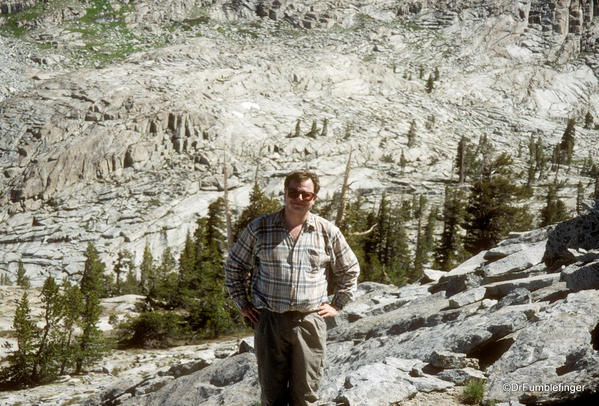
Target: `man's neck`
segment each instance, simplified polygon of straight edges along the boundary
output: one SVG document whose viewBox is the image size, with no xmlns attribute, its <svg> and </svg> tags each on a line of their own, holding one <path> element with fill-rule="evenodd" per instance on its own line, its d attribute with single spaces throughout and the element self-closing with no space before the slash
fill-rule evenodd
<svg viewBox="0 0 599 406">
<path fill-rule="evenodd" d="M 309 215 L 309 212 L 302 216 L 291 213 L 287 210 L 285 210 L 284 215 L 286 227 L 290 230 L 296 227 L 300 226 L 305 223 Z"/>
</svg>

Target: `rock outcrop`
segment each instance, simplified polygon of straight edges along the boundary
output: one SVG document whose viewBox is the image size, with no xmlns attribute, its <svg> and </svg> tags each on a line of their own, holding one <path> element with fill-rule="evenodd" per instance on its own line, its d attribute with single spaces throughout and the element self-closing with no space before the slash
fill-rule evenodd
<svg viewBox="0 0 599 406">
<path fill-rule="evenodd" d="M 0 15 L 5 14 L 14 14 L 26 10 L 35 5 L 40 1 L 38 0 L 2 0 L 0 3 Z"/>
<path fill-rule="evenodd" d="M 418 393 L 443 392 L 474 379 L 485 380 L 485 404 L 508 405 L 548 405 L 568 401 L 599 401 L 599 288 L 593 280 L 586 285 L 579 281 L 573 288 L 563 282 L 576 270 L 585 271 L 585 262 L 596 263 L 599 259 L 599 243 L 592 247 L 595 251 L 585 251 L 584 259 L 558 270 L 544 264 L 538 246 L 546 246 L 547 251 L 557 249 L 548 243 L 550 238 L 567 237 L 559 234 L 566 223 L 544 229 L 515 234 L 495 248 L 480 254 L 478 265 L 462 265 L 455 269 L 480 276 L 470 285 L 445 283 L 461 275 L 454 269 L 437 282 L 423 282 L 399 288 L 368 282 L 359 285 L 357 298 L 335 319 L 329 321 L 327 356 L 320 403 L 330 405 L 388 405 L 407 400 Z M 162 388 L 137 394 L 131 389 L 120 393 L 113 388 L 88 401 L 86 405 L 160 405 L 175 401 L 179 405 L 245 405 L 259 403 L 259 389 L 251 339 L 240 340 L 238 351 L 196 372 L 166 380 Z M 505 287 L 499 291 L 495 281 L 484 279 L 490 268 L 500 272 Z M 530 278 L 548 277 L 549 282 L 541 284 L 529 283 Z M 575 244 L 562 250 L 579 250 Z"/>
</svg>

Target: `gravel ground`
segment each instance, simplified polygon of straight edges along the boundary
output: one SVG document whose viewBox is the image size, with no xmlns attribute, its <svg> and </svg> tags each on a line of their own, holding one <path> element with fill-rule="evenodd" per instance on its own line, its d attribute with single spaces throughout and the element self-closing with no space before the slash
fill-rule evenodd
<svg viewBox="0 0 599 406">
<path fill-rule="evenodd" d="M 36 53 L 31 46 L 19 40 L 6 37 L 0 34 L 0 102 L 10 95 L 23 90 L 31 86 L 33 82 L 25 72 L 28 67 L 37 66 L 31 59 Z"/>
</svg>

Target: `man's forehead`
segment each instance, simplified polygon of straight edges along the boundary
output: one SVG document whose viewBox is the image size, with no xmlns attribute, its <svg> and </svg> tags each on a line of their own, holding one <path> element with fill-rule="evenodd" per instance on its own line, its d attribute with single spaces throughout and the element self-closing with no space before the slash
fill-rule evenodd
<svg viewBox="0 0 599 406">
<path fill-rule="evenodd" d="M 314 185 L 312 180 L 311 179 L 307 179 L 300 182 L 297 182 L 293 180 L 289 182 L 289 188 L 302 189 L 300 190 L 307 191 L 314 191 Z"/>
</svg>

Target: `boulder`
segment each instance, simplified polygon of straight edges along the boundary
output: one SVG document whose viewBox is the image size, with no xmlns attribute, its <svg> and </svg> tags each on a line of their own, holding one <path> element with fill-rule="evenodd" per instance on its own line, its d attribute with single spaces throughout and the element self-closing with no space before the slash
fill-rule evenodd
<svg viewBox="0 0 599 406">
<path fill-rule="evenodd" d="M 542 241 L 534 244 L 496 261 L 482 267 L 485 283 L 488 283 L 501 280 L 511 279 L 509 273 L 517 273 L 533 266 L 541 262 L 545 251 L 546 241 Z"/>
<path fill-rule="evenodd" d="M 500 299 L 497 304 L 494 305 L 491 310 L 497 310 L 503 307 L 507 306 L 531 303 L 531 294 L 529 290 L 524 288 L 516 288 L 505 296 Z"/>
<path fill-rule="evenodd" d="M 211 364 L 208 361 L 203 359 L 198 359 L 200 360 L 188 362 L 175 364 L 166 371 L 163 375 L 169 375 L 177 378 L 182 376 L 189 375 L 202 369 Z"/>
<path fill-rule="evenodd" d="M 254 338 L 255 337 L 251 336 L 250 337 L 246 337 L 242 339 L 241 340 L 238 347 L 238 353 L 253 352 L 251 353 L 255 352 L 254 342 Z"/>
<path fill-rule="evenodd" d="M 563 264 L 571 264 L 574 260 L 574 256 L 569 252 L 568 248 L 591 250 L 599 248 L 599 234 L 595 231 L 599 229 L 599 210 L 595 208 L 588 213 L 558 224 L 549 234 L 545 253 L 543 259 L 547 266 L 555 268 Z"/>
<path fill-rule="evenodd" d="M 486 251 L 482 251 L 450 271 L 439 279 L 438 282 L 429 288 L 431 293 L 435 293 L 441 291 L 445 291 L 448 297 L 472 287 L 478 287 L 482 281 L 482 277 L 474 272 L 487 261 L 484 258 Z"/>
<path fill-rule="evenodd" d="M 595 391 L 599 389 L 599 382 L 596 378 L 599 374 L 599 363 L 595 363 L 595 358 L 581 357 L 585 349 L 594 354 L 592 333 L 599 323 L 599 295 L 594 290 L 587 290 L 570 294 L 564 301 L 555 305 L 550 310 L 536 314 L 537 321 L 518 333 L 513 344 L 487 371 L 488 383 L 485 400 L 507 401 L 514 400 L 528 404 L 532 402 L 541 403 L 557 402 L 567 398 L 574 398 L 583 392 L 569 394 L 568 391 L 536 390 L 531 385 L 570 385 L 574 384 L 587 385 L 585 391 Z M 573 361 L 577 357 L 588 362 Z M 511 390 L 506 391 L 506 384 Z"/>
<path fill-rule="evenodd" d="M 257 373 L 255 356 L 251 353 L 245 353 L 230 357 L 193 373 L 171 381 L 157 391 L 142 397 L 132 397 L 121 404 L 130 406 L 145 405 L 173 404 L 182 405 L 192 405 L 203 404 L 208 405 L 225 404 L 233 406 L 240 406 L 259 402 L 259 388 L 257 384 Z"/>
<path fill-rule="evenodd" d="M 599 261 L 596 261 L 582 266 L 575 264 L 573 264 L 565 268 L 561 273 L 561 280 L 565 281 L 567 288 L 573 291 L 578 291 L 588 289 L 599 289 Z"/>
<path fill-rule="evenodd" d="M 531 291 L 552 285 L 560 281 L 560 274 L 546 274 L 527 278 L 523 278 L 493 283 L 485 285 L 484 286 L 487 290 L 487 296 L 500 298 L 508 294 L 518 288 L 524 288 Z"/>
<path fill-rule="evenodd" d="M 449 299 L 449 308 L 457 308 L 462 307 L 466 305 L 480 301 L 485 297 L 486 289 L 485 287 L 478 287 L 457 294 L 453 296 Z"/>
<path fill-rule="evenodd" d="M 382 362 L 373 364 L 365 365 L 348 374 L 345 378 L 343 387 L 334 401 L 350 406 L 356 406 L 361 405 L 386 406 L 391 402 L 398 402 L 406 399 L 418 391 L 416 387 L 408 381 L 408 375 L 404 372 Z"/>
<path fill-rule="evenodd" d="M 424 283 L 431 282 L 437 282 L 442 276 L 446 275 L 446 272 L 430 269 L 424 269 L 423 272 L 422 282 Z"/>
<path fill-rule="evenodd" d="M 465 353 L 458 353 L 447 351 L 434 351 L 427 360 L 432 366 L 444 369 L 459 369 L 463 368 L 470 367 L 478 369 L 479 365 L 478 360 L 473 358 L 468 358 Z"/>
<path fill-rule="evenodd" d="M 487 380 L 485 375 L 482 371 L 469 367 L 464 368 L 456 369 L 445 369 L 434 375 L 440 379 L 452 382 L 457 385 L 461 385 L 466 383 L 472 379 Z"/>
<path fill-rule="evenodd" d="M 174 377 L 166 375 L 167 376 L 159 376 L 146 380 L 139 384 L 135 386 L 133 394 L 134 396 L 138 397 L 145 394 L 155 392 L 166 385 L 166 384 L 174 379 Z"/>
<path fill-rule="evenodd" d="M 548 235 L 548 227 L 525 232 L 511 233 L 509 234 L 508 239 L 502 241 L 495 247 L 490 249 L 485 253 L 484 258 L 489 261 L 494 261 L 525 250 L 539 242 L 546 243 Z"/>
</svg>

